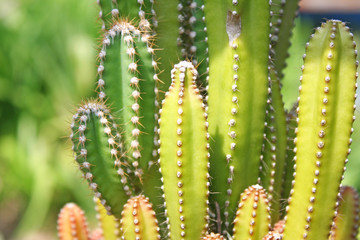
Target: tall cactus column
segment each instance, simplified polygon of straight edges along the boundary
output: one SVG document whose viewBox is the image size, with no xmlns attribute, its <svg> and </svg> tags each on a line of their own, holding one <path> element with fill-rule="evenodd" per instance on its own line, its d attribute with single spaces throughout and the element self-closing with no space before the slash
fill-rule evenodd
<svg viewBox="0 0 360 240">
<path fill-rule="evenodd" d="M 300 97 L 298 111 L 298 126 L 295 140 L 296 162 L 296 172 L 294 184 L 289 201 L 284 234 L 284 240 L 312 239 L 324 240 L 328 238 L 337 203 L 337 196 L 349 150 L 351 139 L 355 95 L 356 85 L 356 53 L 354 49 L 355 45 L 353 38 L 345 24 L 338 21 L 332 20 L 317 29 L 308 45 L 301 80 Z"/>
<path fill-rule="evenodd" d="M 160 120 L 160 157 L 159 161 L 163 178 L 163 187 L 167 212 L 169 233 L 170 239 L 199 239 L 206 232 L 208 217 L 207 212 L 208 199 L 208 167 L 209 162 L 207 124 L 207 116 L 205 112 L 205 106 L 195 83 L 197 76 L 197 71 L 190 62 L 183 61 L 175 65 L 172 71 L 172 83 L 164 101 Z"/>
<path fill-rule="evenodd" d="M 240 194 L 247 187 L 257 182 L 264 128 L 268 78 L 268 63 L 270 23 L 270 8 L 268 0 L 242 0 L 238 1 L 206 0 L 204 9 L 205 13 L 206 30 L 208 34 L 209 58 L 209 76 L 208 95 L 209 117 L 209 132 L 212 140 L 210 144 L 213 151 L 211 162 L 212 167 L 210 171 L 213 178 L 211 191 L 216 193 L 211 196 L 218 205 L 223 213 L 222 218 L 226 228 L 230 230 L 230 224 L 233 220 Z"/>
</svg>

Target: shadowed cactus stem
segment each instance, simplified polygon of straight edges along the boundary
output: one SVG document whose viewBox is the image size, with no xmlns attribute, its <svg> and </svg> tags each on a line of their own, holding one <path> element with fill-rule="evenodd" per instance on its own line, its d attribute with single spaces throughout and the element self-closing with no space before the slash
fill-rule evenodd
<svg viewBox="0 0 360 240">
<path fill-rule="evenodd" d="M 337 215 L 334 220 L 334 224 L 333 224 L 331 233 L 330 240 L 355 240 L 358 233 L 359 221 L 359 211 L 360 213 L 359 204 L 359 196 L 357 192 L 351 187 L 346 186 L 340 188 L 339 201 L 338 199 L 339 205 L 337 209 Z"/>
<path fill-rule="evenodd" d="M 210 142 L 213 153 L 211 159 L 211 165 L 210 174 L 213 178 L 211 189 L 215 194 L 211 195 L 211 202 L 216 202 L 220 209 L 224 229 L 230 231 L 230 227 L 241 193 L 249 186 L 257 183 L 264 127 L 268 77 L 270 18 L 270 7 L 269 0 L 237 1 L 207 0 L 204 7 L 208 40 L 209 58 L 209 75 L 208 96 L 209 118 L 209 132 L 212 138 Z M 215 205 L 213 203 L 212 210 L 216 213 Z"/>
<path fill-rule="evenodd" d="M 84 213 L 76 204 L 72 203 L 68 203 L 62 208 L 58 217 L 58 224 L 57 228 L 58 232 L 58 236 L 60 240 L 90 240 L 89 233 L 86 220 Z"/>
</svg>

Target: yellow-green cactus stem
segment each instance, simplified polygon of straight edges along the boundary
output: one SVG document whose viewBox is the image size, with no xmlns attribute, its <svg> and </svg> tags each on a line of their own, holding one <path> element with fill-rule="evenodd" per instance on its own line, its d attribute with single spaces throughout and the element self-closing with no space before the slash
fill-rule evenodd
<svg viewBox="0 0 360 240">
<path fill-rule="evenodd" d="M 108 215 L 107 211 L 106 210 L 98 198 L 94 197 L 95 207 L 95 209 L 97 213 L 96 217 L 98 221 L 98 225 L 100 230 L 101 230 L 101 235 L 102 239 L 109 240 L 116 240 L 120 239 L 121 235 L 120 228 L 120 221 L 117 219 L 112 215 Z"/>
<path fill-rule="evenodd" d="M 234 223 L 233 236 L 233 240 L 260 240 L 269 232 L 271 227 L 270 222 L 270 213 L 269 202 L 265 190 L 259 185 L 253 185 L 245 190 L 241 195 L 240 202 L 236 213 L 236 217 Z"/>
<path fill-rule="evenodd" d="M 349 186 L 345 186 L 340 188 L 340 192 L 338 201 L 339 205 L 337 209 L 337 214 L 334 220 L 329 240 L 356 240 L 357 238 L 359 223 L 359 196 L 355 189 Z"/>
<path fill-rule="evenodd" d="M 208 188 L 209 146 L 208 142 L 209 136 L 207 130 L 208 126 L 204 103 L 196 85 L 197 71 L 190 62 L 184 61 L 175 65 L 172 71 L 172 83 L 163 102 L 160 120 L 160 155 L 159 162 L 162 175 L 166 211 L 169 234 L 169 239 L 198 239 L 205 234 L 207 228 L 208 218 L 208 198 L 209 192 Z"/>
<path fill-rule="evenodd" d="M 286 159 L 287 142 L 286 119 L 284 105 L 282 99 L 280 81 L 274 69 L 271 67 L 269 75 L 269 86 L 268 91 L 269 93 L 267 102 L 268 104 L 266 111 L 265 131 L 264 135 L 263 152 L 260 165 L 260 179 L 259 183 L 267 190 L 272 222 L 273 224 L 280 219 L 280 213 L 282 202 L 283 202 L 282 195 L 284 183 L 284 170 Z"/>
<path fill-rule="evenodd" d="M 117 130 L 116 125 L 113 121 L 113 117 L 109 114 L 109 109 L 101 102 L 91 100 L 79 107 L 77 112 L 73 117 L 73 121 L 71 125 L 72 132 L 70 137 L 73 143 L 73 148 L 75 159 L 78 163 L 85 179 L 88 181 L 90 187 L 95 193 L 95 197 L 99 198 L 101 203 L 109 214 L 114 214 L 118 219 L 121 215 L 122 207 L 128 198 L 132 193 L 132 188 L 128 182 L 126 173 L 128 168 L 126 163 L 120 160 L 121 144 L 120 145 L 121 137 Z"/>
<path fill-rule="evenodd" d="M 298 111 L 298 127 L 296 131 L 295 146 L 295 172 L 294 185 L 289 196 L 284 234 L 284 240 L 316 239 L 321 240 L 328 239 L 331 226 L 335 213 L 338 192 L 348 154 L 350 153 L 349 146 L 351 142 L 352 124 L 354 120 L 356 81 L 357 75 L 356 71 L 357 67 L 355 45 L 352 35 L 344 23 L 337 20 L 329 20 L 318 28 L 308 44 L 303 67 L 303 73 L 301 79 L 300 94 Z"/>
<path fill-rule="evenodd" d="M 125 205 L 120 222 L 122 235 L 121 239 L 128 240 L 159 240 L 160 238 L 158 223 L 153 209 L 151 204 L 148 199 L 143 196 L 137 196 L 129 199 Z"/>
<path fill-rule="evenodd" d="M 230 224 L 233 220 L 241 192 L 251 185 L 257 183 L 264 127 L 268 80 L 268 75 L 270 19 L 270 5 L 268 0 L 236 0 L 232 1 L 214 0 L 206 0 L 204 4 L 206 31 L 208 35 L 209 63 L 208 105 L 209 109 L 209 132 L 213 140 L 210 142 L 213 153 L 211 159 L 211 165 L 210 174 L 213 178 L 211 191 L 219 194 L 211 194 L 211 201 L 219 205 L 225 229 L 230 230 Z"/>
<path fill-rule="evenodd" d="M 84 213 L 76 204 L 72 203 L 67 203 L 61 210 L 58 216 L 57 231 L 58 229 L 58 236 L 60 240 L 90 240 L 89 232 L 88 227 Z"/>
</svg>

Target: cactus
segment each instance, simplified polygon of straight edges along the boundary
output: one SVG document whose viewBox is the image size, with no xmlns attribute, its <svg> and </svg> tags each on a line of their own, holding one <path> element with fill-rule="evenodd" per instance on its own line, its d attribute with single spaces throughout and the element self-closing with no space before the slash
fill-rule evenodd
<svg viewBox="0 0 360 240">
<path fill-rule="evenodd" d="M 207 226 L 207 198 L 209 194 L 208 187 L 208 166 L 210 154 L 208 153 L 209 146 L 208 142 L 209 136 L 207 132 L 208 123 L 206 121 L 205 105 L 202 101 L 202 98 L 195 84 L 197 76 L 197 72 L 191 63 L 183 61 L 175 65 L 171 73 L 173 81 L 163 103 L 160 120 L 160 157 L 159 161 L 164 183 L 163 187 L 169 227 L 169 235 L 170 239 L 198 239 L 206 232 Z"/>
<path fill-rule="evenodd" d="M 68 203 L 62 208 L 58 217 L 58 235 L 60 240 L 88 240 L 90 239 L 89 235 L 89 231 L 87 225 L 86 218 L 83 211 L 74 203 Z"/>
<path fill-rule="evenodd" d="M 143 196 L 139 196 L 130 198 L 124 207 L 123 214 L 122 212 L 121 227 L 122 237 L 125 239 L 134 239 L 155 240 L 160 238 L 159 231 L 158 223 L 153 209 L 147 198 Z"/>
<path fill-rule="evenodd" d="M 94 192 L 100 230 L 94 232 L 93 239 L 210 239 L 295 240 L 300 239 L 321 240 L 354 238 L 357 232 L 358 206 L 355 191 L 340 187 L 351 139 L 357 72 L 356 52 L 352 36 L 345 24 L 337 20 L 329 20 L 316 30 L 307 47 L 298 103 L 291 112 L 285 109 L 281 93 L 281 82 L 292 28 L 297 9 L 297 0 L 231 0 L 156 0 L 98 0 L 103 29 L 98 58 L 98 76 L 94 99 L 87 100 L 78 108 L 71 125 L 74 157 L 89 186 Z M 84 232 L 82 239 L 88 239 L 86 225 L 82 223 L 78 229 Z M 66 232 L 63 223 L 59 229 L 60 237 Z"/>
<path fill-rule="evenodd" d="M 339 205 L 337 210 L 337 214 L 334 220 L 331 233 L 330 240 L 355 240 L 358 233 L 359 213 L 360 209 L 359 208 L 359 197 L 357 193 L 353 188 L 348 186 L 340 187 L 340 191 L 338 199 Z"/>
</svg>

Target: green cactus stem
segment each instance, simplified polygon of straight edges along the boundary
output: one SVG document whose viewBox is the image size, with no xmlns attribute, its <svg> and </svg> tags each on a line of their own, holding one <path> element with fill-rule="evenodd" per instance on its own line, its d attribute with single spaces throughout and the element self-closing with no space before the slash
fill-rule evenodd
<svg viewBox="0 0 360 240">
<path fill-rule="evenodd" d="M 159 229 L 157 220 L 155 216 L 155 213 L 149 200 L 143 196 L 138 196 L 130 198 L 124 207 L 121 220 L 120 222 L 121 224 L 122 239 L 127 240 L 139 239 L 144 240 L 156 240 L 160 239 Z"/>
<path fill-rule="evenodd" d="M 284 177 L 282 195 L 282 199 L 288 200 L 287 199 L 289 198 L 291 189 L 292 187 L 294 176 L 294 158 L 295 154 L 293 150 L 294 150 L 295 146 L 294 140 L 296 136 L 295 131 L 297 124 L 296 120 L 297 118 L 296 107 L 297 109 L 297 104 L 295 104 L 291 110 L 286 112 L 286 122 L 287 136 L 287 140 L 286 159 L 284 169 Z M 285 217 L 285 210 L 287 205 L 287 201 L 283 201 L 281 207 L 282 211 L 281 212 L 281 217 Z"/>
<path fill-rule="evenodd" d="M 329 240 L 355 240 L 357 239 L 359 219 L 359 196 L 355 189 L 349 186 L 345 186 L 340 188 L 339 201 L 338 199 L 339 205 L 337 209 L 337 214 L 334 220 L 334 223 L 332 227 L 331 234 Z"/>
<path fill-rule="evenodd" d="M 156 94 L 156 81 L 159 81 L 154 70 L 157 66 L 157 64 L 152 57 L 154 50 L 151 46 L 150 36 L 142 33 L 128 21 L 124 20 L 120 20 L 119 22 L 115 22 L 113 26 L 105 36 L 101 50 L 99 54 L 100 62 L 98 69 L 99 78 L 98 83 L 98 95 L 100 100 L 106 100 L 111 107 L 115 117 L 124 134 L 122 142 L 128 161 L 132 164 L 135 169 L 135 175 L 140 176 L 143 174 L 138 167 L 140 166 L 145 170 L 148 168 L 155 153 L 153 148 L 144 146 L 154 146 L 154 136 L 155 120 L 154 115 L 156 111 L 155 105 L 158 105 Z"/>
<path fill-rule="evenodd" d="M 156 14 L 154 24 L 154 29 L 156 33 L 156 46 L 163 51 L 157 51 L 156 56 L 161 60 L 161 66 L 159 66 L 163 72 L 158 75 L 163 81 L 164 84 L 160 85 L 159 88 L 160 92 L 166 92 L 170 86 L 171 82 L 169 78 L 171 69 L 174 64 L 178 62 L 181 56 L 179 45 L 181 45 L 181 41 L 179 37 L 179 30 L 183 17 L 180 16 L 179 9 L 183 8 L 178 0 L 156 0 L 153 7 Z"/>
<path fill-rule="evenodd" d="M 236 217 L 234 223 L 233 236 L 233 240 L 260 240 L 269 232 L 271 227 L 270 222 L 270 213 L 269 202 L 266 194 L 264 189 L 259 185 L 253 185 L 245 190 L 241 195 L 240 202 L 236 213 Z"/>
<path fill-rule="evenodd" d="M 90 187 L 95 193 L 95 197 L 99 198 L 101 202 L 109 214 L 114 214 L 118 219 L 121 215 L 122 207 L 128 198 L 132 193 L 132 187 L 130 187 L 126 177 L 127 167 L 127 163 L 120 161 L 119 155 L 121 151 L 121 147 L 119 144 L 121 136 L 117 131 L 116 125 L 113 121 L 113 117 L 110 115 L 109 110 L 102 102 L 91 101 L 84 103 L 73 117 L 73 121 L 71 125 L 72 132 L 70 137 L 73 142 L 73 148 L 75 159 L 78 163 L 85 179 L 88 181 Z"/>
<path fill-rule="evenodd" d="M 97 213 L 96 217 L 97 217 L 99 229 L 101 230 L 101 239 L 110 240 L 116 240 L 120 238 L 121 237 L 120 228 L 120 224 L 119 220 L 114 217 L 113 215 L 109 215 L 104 207 L 101 203 L 99 199 L 95 197 L 94 200 L 95 204 L 95 209 Z"/>
<path fill-rule="evenodd" d="M 271 11 L 271 25 L 272 23 L 271 32 L 271 43 L 272 47 L 270 53 L 272 63 L 277 74 L 281 79 L 283 76 L 283 70 L 286 66 L 286 60 L 288 57 L 288 50 L 291 44 L 290 39 L 292 35 L 292 30 L 294 26 L 294 21 L 297 14 L 298 8 L 298 4 L 299 0 L 272 0 Z"/>
<path fill-rule="evenodd" d="M 355 45 L 352 35 L 344 23 L 336 20 L 330 20 L 318 28 L 308 44 L 303 67 L 303 74 L 301 80 L 300 94 L 298 111 L 298 126 L 295 140 L 295 172 L 294 185 L 291 191 L 287 213 L 284 234 L 284 240 L 290 240 L 311 239 L 324 240 L 328 239 L 332 221 L 335 215 L 335 211 L 339 186 L 343 176 L 344 167 L 347 160 L 347 156 L 350 152 L 349 146 L 351 142 L 350 136 L 353 130 L 352 125 L 354 119 L 356 80 L 357 76 L 356 71 L 357 67 Z"/>
<path fill-rule="evenodd" d="M 284 183 L 284 170 L 286 158 L 287 141 L 286 120 L 284 105 L 282 99 L 280 81 L 274 69 L 270 67 L 269 80 L 269 88 L 268 90 L 269 94 L 267 102 L 268 104 L 266 111 L 266 117 L 263 149 L 263 153 L 261 157 L 260 170 L 260 184 L 267 190 L 270 208 L 271 208 L 271 213 L 272 225 L 280 219 L 280 212 L 283 200 L 282 195 Z"/>
<path fill-rule="evenodd" d="M 213 153 L 211 159 L 211 165 L 210 174 L 213 178 L 211 191 L 219 194 L 211 194 L 211 202 L 219 204 L 225 229 L 230 230 L 230 225 L 234 216 L 241 192 L 251 185 L 257 182 L 264 128 L 268 75 L 270 19 L 270 8 L 268 0 L 239 0 L 232 1 L 206 0 L 204 9 L 205 13 L 206 31 L 208 35 L 209 59 L 209 76 L 208 95 L 209 117 L 209 132 L 213 141 L 210 142 Z"/>
<path fill-rule="evenodd" d="M 163 186 L 170 239 L 199 239 L 206 232 L 208 219 L 208 197 L 209 193 L 208 186 L 209 149 L 207 127 L 208 129 L 207 117 L 204 104 L 195 83 L 197 76 L 197 71 L 190 62 L 183 61 L 175 65 L 172 71 L 172 83 L 166 95 L 161 112 L 160 125 L 160 157 L 159 161 L 163 178 Z"/>
<path fill-rule="evenodd" d="M 74 203 L 67 203 L 61 210 L 58 217 L 58 224 L 57 228 L 58 232 L 58 236 L 60 240 L 90 240 L 90 238 L 86 218 L 83 211 Z"/>
<path fill-rule="evenodd" d="M 125 1 L 119 0 L 96 0 L 100 8 L 99 16 L 102 21 L 102 30 L 107 31 L 112 27 L 114 20 L 121 18 L 126 18 L 131 20 L 135 19 L 140 18 L 139 26 L 145 29 L 151 28 L 148 19 L 151 19 L 151 14 L 152 16 L 151 9 L 152 5 L 149 0 L 129 0 Z"/>
</svg>

